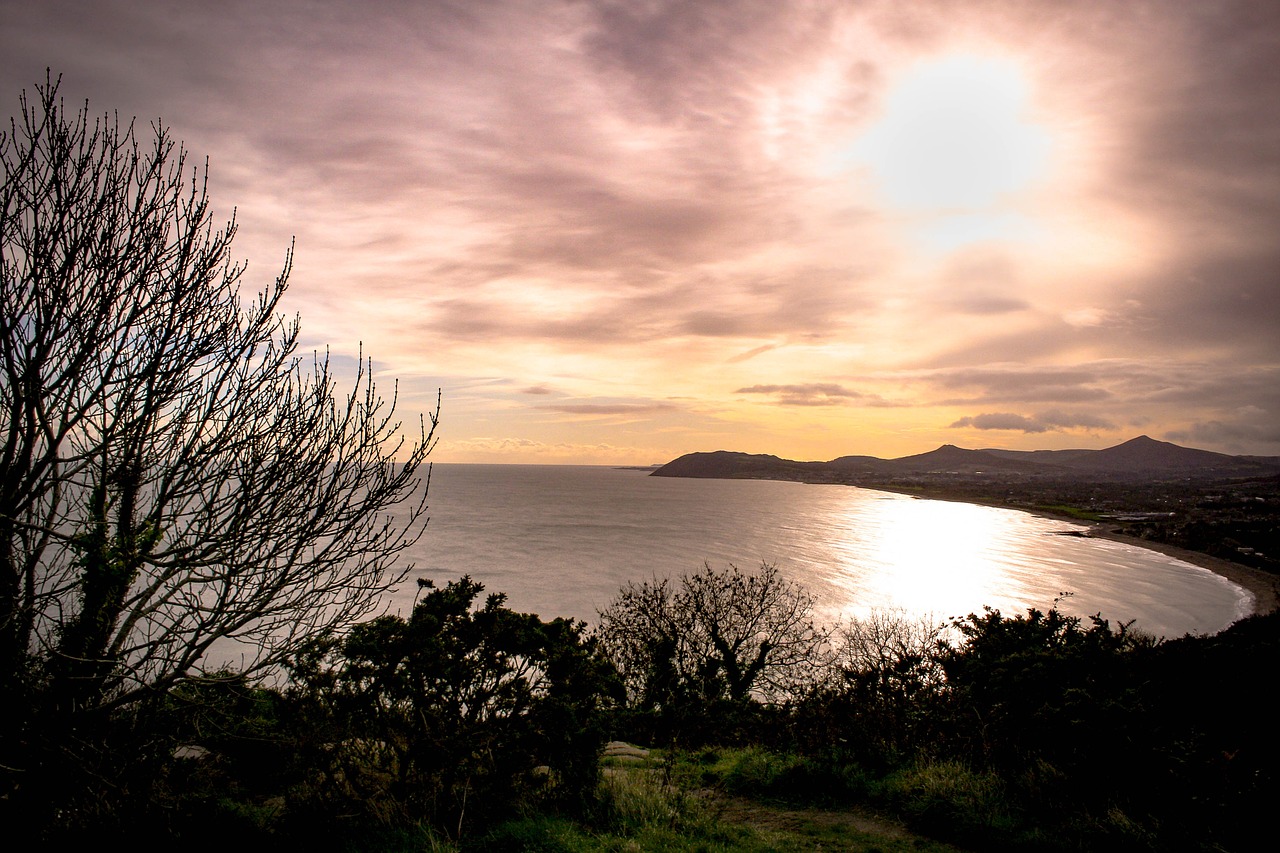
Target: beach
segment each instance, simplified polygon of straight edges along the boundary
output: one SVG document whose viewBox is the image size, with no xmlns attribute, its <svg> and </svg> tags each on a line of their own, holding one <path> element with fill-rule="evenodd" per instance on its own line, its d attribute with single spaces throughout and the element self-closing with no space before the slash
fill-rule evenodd
<svg viewBox="0 0 1280 853">
<path fill-rule="evenodd" d="M 993 499 L 985 500 L 973 495 L 959 496 L 942 489 L 896 488 L 891 486 L 875 485 L 868 488 L 933 500 L 951 501 L 1016 510 L 1039 516 L 1083 525 L 1086 529 L 1082 535 L 1092 538 L 1105 539 L 1150 550 L 1208 570 L 1243 588 L 1254 597 L 1253 615 L 1264 615 L 1280 609 L 1280 576 L 1201 552 L 1126 534 L 1115 529 L 1113 522 L 1098 521 L 1088 522 L 1067 514 L 1044 509 L 1010 505 L 1005 500 Z"/>
<path fill-rule="evenodd" d="M 1088 536 L 1110 540 L 1148 549 L 1209 570 L 1242 587 L 1254 596 L 1254 615 L 1261 615 L 1273 612 L 1280 608 L 1280 578 L 1267 572 L 1203 553 L 1118 532 L 1106 523 L 1089 524 Z"/>
</svg>

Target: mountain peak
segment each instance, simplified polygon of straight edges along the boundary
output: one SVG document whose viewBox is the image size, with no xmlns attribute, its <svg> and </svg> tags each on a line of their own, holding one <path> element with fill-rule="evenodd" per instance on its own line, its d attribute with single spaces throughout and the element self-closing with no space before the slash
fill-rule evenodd
<svg viewBox="0 0 1280 853">
<path fill-rule="evenodd" d="M 1209 451 L 1190 448 L 1140 435 L 1123 443 L 1100 450 L 1079 461 L 1082 467 L 1099 468 L 1128 471 L 1190 469 L 1211 467 L 1233 466 L 1238 463 L 1233 457 Z"/>
</svg>

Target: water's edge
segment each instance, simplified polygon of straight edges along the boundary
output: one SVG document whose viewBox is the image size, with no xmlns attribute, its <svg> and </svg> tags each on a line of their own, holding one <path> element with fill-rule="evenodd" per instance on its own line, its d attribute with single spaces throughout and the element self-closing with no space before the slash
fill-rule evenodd
<svg viewBox="0 0 1280 853">
<path fill-rule="evenodd" d="M 1215 632 L 1250 613 L 1276 607 L 1276 592 L 1270 583 L 1193 553 L 1167 550 L 1072 519 L 1008 507 L 846 486 L 835 488 L 783 481 L 648 477 L 646 472 L 597 466 L 444 465 L 433 466 L 428 534 L 409 559 L 415 564 L 411 579 L 388 604 L 401 614 L 412 608 L 417 577 L 443 582 L 467 573 L 521 611 L 592 621 L 625 584 L 693 572 L 705 563 L 751 569 L 766 561 L 817 594 L 825 617 L 845 619 L 875 608 L 894 607 L 950 618 L 993 605 L 1008 613 L 1051 606 L 1063 591 L 1073 594 L 1066 607 L 1084 616 L 1098 612 L 1114 621 L 1136 620 L 1140 626 L 1160 636 Z"/>
</svg>

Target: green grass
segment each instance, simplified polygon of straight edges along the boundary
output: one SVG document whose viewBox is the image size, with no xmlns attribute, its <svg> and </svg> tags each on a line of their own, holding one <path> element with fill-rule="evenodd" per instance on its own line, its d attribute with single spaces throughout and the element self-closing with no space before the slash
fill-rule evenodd
<svg viewBox="0 0 1280 853">
<path fill-rule="evenodd" d="M 1001 782 L 992 774 L 974 772 L 958 762 L 938 762 L 918 765 L 892 774 L 882 782 L 880 798 L 916 827 L 953 838 L 1004 838 L 1015 834 L 1016 824 Z"/>
<path fill-rule="evenodd" d="M 798 804 L 813 806 L 835 806 L 865 800 L 868 793 L 868 781 L 856 768 L 836 767 L 793 754 L 781 754 L 754 747 L 732 749 L 706 750 L 678 758 L 675 771 L 684 784 L 715 788 L 734 795 L 748 797 L 768 802 Z"/>
<path fill-rule="evenodd" d="M 787 780 L 807 772 L 805 760 L 754 749 L 739 749 L 664 756 L 655 752 L 647 762 L 605 762 L 600 809 L 589 821 L 577 822 L 558 817 L 532 816 L 496 827 L 483 837 L 469 840 L 460 845 L 461 852 L 527 851 L 531 853 L 586 853 L 590 851 L 617 851 L 621 853 L 796 853 L 803 851 L 862 851 L 943 853 L 954 848 L 904 833 L 890 835 L 858 829 L 839 812 L 785 811 L 772 808 Z M 765 825 L 755 826 L 723 814 L 724 805 L 707 788 L 749 798 L 759 804 L 745 807 L 752 819 Z"/>
<path fill-rule="evenodd" d="M 1044 511 L 1066 516 L 1084 521 L 1101 521 L 1103 517 L 1096 512 L 1071 505 L 1056 504 L 1052 505 L 1040 505 L 1034 508 Z"/>
</svg>

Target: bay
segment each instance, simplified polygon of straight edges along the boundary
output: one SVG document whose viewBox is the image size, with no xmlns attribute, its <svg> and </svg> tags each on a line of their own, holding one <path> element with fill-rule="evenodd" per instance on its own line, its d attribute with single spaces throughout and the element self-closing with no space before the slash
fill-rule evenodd
<svg viewBox="0 0 1280 853">
<path fill-rule="evenodd" d="M 832 622 L 888 608 L 944 619 L 994 607 L 1010 615 L 1031 607 L 1047 609 L 1059 598 L 1063 609 L 1083 617 L 1098 613 L 1114 622 L 1130 620 L 1157 637 L 1216 632 L 1251 611 L 1252 595 L 1208 570 L 1137 546 L 1061 534 L 1085 529 L 1079 525 L 1008 509 L 925 499 L 851 487 L 754 480 L 718 480 L 650 477 L 647 471 L 591 466 L 435 464 L 429 490 L 430 520 L 425 537 L 404 557 L 415 564 L 411 577 L 387 602 L 392 612 L 408 613 L 417 594 L 416 577 L 440 584 L 466 574 L 502 594 L 515 610 L 593 621 L 625 584 L 695 572 L 702 567 L 754 569 L 765 561 L 815 594 L 820 618 Z"/>
</svg>

